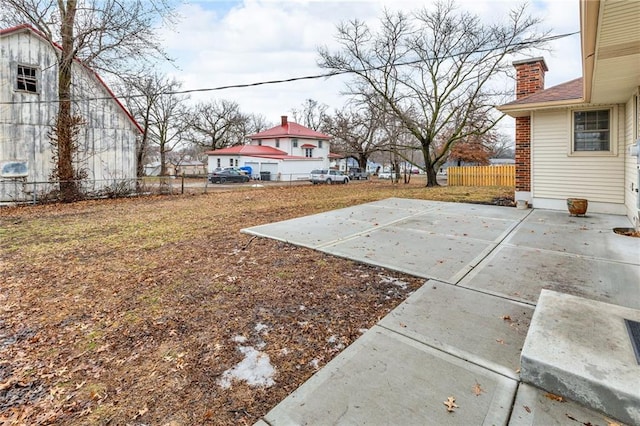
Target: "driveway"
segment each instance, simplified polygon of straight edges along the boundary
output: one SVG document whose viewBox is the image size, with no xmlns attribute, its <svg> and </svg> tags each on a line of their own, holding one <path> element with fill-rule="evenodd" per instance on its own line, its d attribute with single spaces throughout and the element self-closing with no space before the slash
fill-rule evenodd
<svg viewBox="0 0 640 426">
<path fill-rule="evenodd" d="M 604 424 L 603 415 L 575 403 L 564 403 L 551 399 L 537 388 L 520 382 L 520 365 L 522 349 L 542 288 L 636 310 L 640 309 L 640 239 L 614 234 L 613 228 L 631 226 L 624 216 L 590 214 L 585 217 L 572 217 L 563 212 L 392 198 L 376 202 L 246 229 L 245 233 L 275 239 L 425 278 L 426 284 L 263 418 L 267 424 L 425 424 L 489 424 L 564 424 L 568 416 L 583 423 Z M 640 374 L 640 368 L 630 374 Z"/>
</svg>

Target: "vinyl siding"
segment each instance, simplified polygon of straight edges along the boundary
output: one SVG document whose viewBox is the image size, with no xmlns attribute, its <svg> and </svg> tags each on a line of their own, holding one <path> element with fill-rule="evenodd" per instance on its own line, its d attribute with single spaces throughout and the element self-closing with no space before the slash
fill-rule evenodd
<svg viewBox="0 0 640 426">
<path fill-rule="evenodd" d="M 631 96 L 625 107 L 626 116 L 625 135 L 625 196 L 625 206 L 627 211 L 627 215 L 634 225 L 640 226 L 638 199 L 639 195 L 637 191 L 640 183 L 640 171 L 637 157 L 633 157 L 627 154 L 629 147 L 635 143 L 636 139 L 640 138 L 640 102 L 637 97 L 640 97 L 640 89 L 632 96 Z"/>
<path fill-rule="evenodd" d="M 585 198 L 594 202 L 624 204 L 624 107 L 620 105 L 617 109 L 617 131 L 611 142 L 616 144 L 617 151 L 615 155 L 608 154 L 598 155 L 570 155 L 572 137 L 571 116 L 567 109 L 558 109 L 532 112 L 532 139 L 531 143 L 532 159 L 532 194 L 534 198 L 563 199 L 571 197 Z"/>
</svg>

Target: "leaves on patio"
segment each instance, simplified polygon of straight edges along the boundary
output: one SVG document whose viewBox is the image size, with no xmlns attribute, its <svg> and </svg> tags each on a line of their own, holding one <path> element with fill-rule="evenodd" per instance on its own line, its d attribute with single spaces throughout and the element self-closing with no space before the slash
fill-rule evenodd
<svg viewBox="0 0 640 426">
<path fill-rule="evenodd" d="M 561 396 L 550 393 L 545 393 L 545 395 L 544 396 L 549 399 L 552 400 L 559 402 L 566 402 L 565 398 Z"/>
<path fill-rule="evenodd" d="M 444 406 L 445 405 L 448 412 L 454 412 L 456 408 L 460 408 L 459 407 L 456 403 L 455 405 L 455 399 L 453 396 L 449 396 L 446 401 L 443 402 Z"/>
<path fill-rule="evenodd" d="M 473 392 L 475 396 L 479 396 L 484 392 L 486 392 L 482 388 L 480 384 L 476 382 L 474 386 L 473 387 Z"/>
</svg>

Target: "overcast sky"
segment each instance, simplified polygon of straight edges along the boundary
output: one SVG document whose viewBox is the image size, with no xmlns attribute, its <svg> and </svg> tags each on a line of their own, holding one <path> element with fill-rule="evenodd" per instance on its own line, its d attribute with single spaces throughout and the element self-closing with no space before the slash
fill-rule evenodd
<svg viewBox="0 0 640 426">
<path fill-rule="evenodd" d="M 364 0 L 336 1 L 304 1 L 248 0 L 240 1 L 193 0 L 178 9 L 182 18 L 175 28 L 163 31 L 161 35 L 168 53 L 176 59 L 178 69 L 171 69 L 167 72 L 183 83 L 183 89 L 200 89 L 320 74 L 327 71 L 317 67 L 317 46 L 335 46 L 336 25 L 342 21 L 357 19 L 372 23 L 377 22 L 385 7 L 390 10 L 401 9 L 408 11 L 431 5 L 432 1 L 370 1 Z M 243 112 L 263 114 L 274 125 L 282 114 L 291 116 L 291 109 L 299 109 L 305 99 L 310 98 L 328 105 L 331 111 L 342 106 L 346 99 L 339 94 L 344 87 L 344 76 L 239 89 L 230 89 L 193 94 L 191 100 L 226 99 L 236 101 Z M 580 43 L 579 34 L 552 42 L 552 52 L 538 52 L 532 56 L 544 56 L 549 68 L 546 78 L 546 88 L 581 76 Z M 529 3 L 529 13 L 544 20 L 544 29 L 551 29 L 554 35 L 579 31 L 579 0 L 538 0 Z M 484 20 L 488 21 L 506 17 L 509 10 L 518 4 L 514 1 L 500 0 L 457 0 L 458 7 L 477 14 Z M 510 133 L 512 126 L 508 120 L 502 125 L 504 133 Z"/>
</svg>

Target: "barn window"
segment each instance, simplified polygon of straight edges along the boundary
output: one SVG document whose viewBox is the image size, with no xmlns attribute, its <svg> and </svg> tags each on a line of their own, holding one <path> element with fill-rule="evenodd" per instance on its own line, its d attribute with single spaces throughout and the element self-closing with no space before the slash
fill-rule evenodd
<svg viewBox="0 0 640 426">
<path fill-rule="evenodd" d="M 318 144 L 318 148 L 320 148 L 321 150 L 322 146 L 322 140 L 318 140 L 317 142 Z"/>
<path fill-rule="evenodd" d="M 278 148 L 280 147 L 280 141 L 277 137 L 275 140 L 275 147 Z"/>
<path fill-rule="evenodd" d="M 313 148 L 305 148 L 305 157 L 310 158 L 314 157 L 313 156 Z"/>
<path fill-rule="evenodd" d="M 37 74 L 38 68 L 24 65 L 17 65 L 17 82 L 16 89 L 20 91 L 24 91 L 32 93 L 38 93 Z"/>
<path fill-rule="evenodd" d="M 293 140 L 292 138 L 292 142 L 293 148 L 297 148 L 298 146 L 298 139 L 294 138 Z"/>
<path fill-rule="evenodd" d="M 219 157 L 217 160 L 217 167 L 221 167 L 221 160 Z"/>
</svg>

